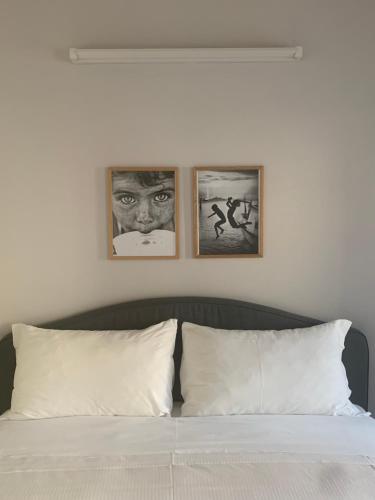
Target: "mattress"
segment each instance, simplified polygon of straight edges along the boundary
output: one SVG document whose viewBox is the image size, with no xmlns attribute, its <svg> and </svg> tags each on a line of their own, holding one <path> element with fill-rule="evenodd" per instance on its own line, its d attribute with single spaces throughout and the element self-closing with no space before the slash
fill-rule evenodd
<svg viewBox="0 0 375 500">
<path fill-rule="evenodd" d="M 254 415 L 242 416 L 171 418 L 104 417 L 76 417 L 33 420 L 14 420 L 0 419 L 0 500 L 51 499 L 199 500 L 242 500 L 253 499 L 262 500 L 375 499 L 375 421 L 368 417 L 342 417 Z"/>
</svg>

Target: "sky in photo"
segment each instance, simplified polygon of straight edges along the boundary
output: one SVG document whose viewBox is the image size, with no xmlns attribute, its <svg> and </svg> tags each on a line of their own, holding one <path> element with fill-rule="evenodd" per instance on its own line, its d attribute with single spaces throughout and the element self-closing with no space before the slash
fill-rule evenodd
<svg viewBox="0 0 375 500">
<path fill-rule="evenodd" d="M 241 198 L 246 197 L 247 199 L 256 200 L 258 199 L 258 170 L 240 171 L 211 171 L 198 171 L 198 176 L 199 196 L 208 199 L 216 197 L 226 198 L 230 196 L 233 198 Z"/>
</svg>

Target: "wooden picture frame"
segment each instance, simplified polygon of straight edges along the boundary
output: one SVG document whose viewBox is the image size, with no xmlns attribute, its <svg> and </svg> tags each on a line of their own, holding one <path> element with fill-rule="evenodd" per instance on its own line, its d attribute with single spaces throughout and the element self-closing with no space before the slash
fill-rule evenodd
<svg viewBox="0 0 375 500">
<path fill-rule="evenodd" d="M 108 222 L 108 255 L 110 259 L 177 259 L 179 255 L 179 196 L 178 169 L 174 167 L 107 167 L 107 200 Z"/>
<path fill-rule="evenodd" d="M 194 253 L 197 258 L 259 257 L 263 257 L 263 220 L 264 216 L 263 199 L 263 183 L 264 171 L 263 166 L 213 166 L 207 167 L 193 167 L 193 227 Z"/>
</svg>

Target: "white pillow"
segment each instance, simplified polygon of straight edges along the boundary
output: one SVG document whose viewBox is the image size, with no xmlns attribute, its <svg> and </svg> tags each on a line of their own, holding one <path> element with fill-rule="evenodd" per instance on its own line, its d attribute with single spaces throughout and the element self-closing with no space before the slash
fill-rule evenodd
<svg viewBox="0 0 375 500">
<path fill-rule="evenodd" d="M 105 415 L 156 416 L 169 415 L 172 408 L 172 389 L 174 370 L 173 356 L 177 326 L 177 320 L 172 319 L 142 330 L 114 331 L 80 331 L 43 329 L 21 324 L 13 325 L 13 340 L 16 351 L 16 367 L 11 406 L 12 412 L 35 418 L 80 415 Z"/>
<path fill-rule="evenodd" d="M 326 415 L 351 414 L 353 407 L 349 400 L 350 392 L 344 366 L 341 360 L 345 336 L 352 322 L 345 320 L 338 320 L 312 327 L 279 331 L 223 330 L 187 323 L 182 324 L 183 346 L 183 354 L 180 377 L 183 399 L 182 416 L 194 416 L 240 414 L 322 414 Z"/>
</svg>

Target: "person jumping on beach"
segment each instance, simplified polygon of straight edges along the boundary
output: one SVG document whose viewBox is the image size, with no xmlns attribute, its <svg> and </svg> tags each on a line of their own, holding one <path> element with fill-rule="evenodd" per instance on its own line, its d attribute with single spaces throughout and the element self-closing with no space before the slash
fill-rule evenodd
<svg viewBox="0 0 375 500">
<path fill-rule="evenodd" d="M 237 199 L 233 200 L 234 199 L 230 196 L 227 200 L 226 204 L 228 207 L 227 215 L 228 221 L 233 228 L 242 228 L 246 229 L 246 225 L 249 225 L 253 223 L 251 222 L 237 223 L 237 222 L 234 217 L 234 213 L 239 206 L 240 208 L 241 202 L 241 201 Z"/>
<path fill-rule="evenodd" d="M 216 204 L 213 204 L 211 207 L 213 211 L 213 213 L 207 217 L 209 218 L 215 215 L 219 216 L 219 220 L 215 223 L 214 227 L 216 234 L 216 239 L 218 239 L 220 235 L 224 232 L 224 229 L 220 226 L 226 223 L 226 218 L 224 214 Z M 220 229 L 221 233 L 218 233 Z"/>
</svg>

